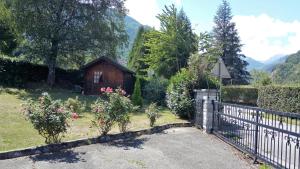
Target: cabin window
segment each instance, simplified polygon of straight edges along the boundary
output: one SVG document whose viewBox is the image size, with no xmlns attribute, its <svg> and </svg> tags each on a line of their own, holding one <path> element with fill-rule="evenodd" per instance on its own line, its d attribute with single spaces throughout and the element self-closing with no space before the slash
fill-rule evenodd
<svg viewBox="0 0 300 169">
<path fill-rule="evenodd" d="M 95 73 L 94 71 L 94 82 L 95 84 L 103 81 L 101 80 L 103 79 L 102 76 L 102 72 L 100 72 L 96 71 Z"/>
</svg>

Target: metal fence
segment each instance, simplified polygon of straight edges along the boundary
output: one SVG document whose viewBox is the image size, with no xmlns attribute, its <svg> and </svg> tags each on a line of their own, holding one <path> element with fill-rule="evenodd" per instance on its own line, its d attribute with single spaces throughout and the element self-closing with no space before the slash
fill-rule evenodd
<svg viewBox="0 0 300 169">
<path fill-rule="evenodd" d="M 276 168 L 300 169 L 300 150 L 299 146 L 300 132 L 300 114 L 279 112 L 253 107 L 225 103 L 213 102 L 214 111 L 213 133 L 225 141 L 244 151 L 245 151 L 252 155 L 256 158 L 264 161 Z"/>
</svg>

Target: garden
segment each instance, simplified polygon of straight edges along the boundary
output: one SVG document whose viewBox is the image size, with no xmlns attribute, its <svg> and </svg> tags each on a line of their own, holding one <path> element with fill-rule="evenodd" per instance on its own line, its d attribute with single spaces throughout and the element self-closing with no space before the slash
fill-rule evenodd
<svg viewBox="0 0 300 169">
<path fill-rule="evenodd" d="M 186 120 L 181 119 L 171 113 L 169 109 L 153 104 L 146 104 L 139 108 L 133 105 L 128 97 L 124 96 L 124 92 L 120 89 L 112 89 L 110 88 L 102 90 L 102 97 L 98 96 L 87 96 L 75 93 L 69 90 L 58 88 L 51 89 L 46 87 L 44 88 L 31 89 L 0 88 L 0 146 L 0 152 L 47 144 L 83 138 L 97 137 L 102 134 L 112 134 L 127 131 L 131 131 L 149 128 L 151 126 L 171 123 L 186 122 Z"/>
</svg>

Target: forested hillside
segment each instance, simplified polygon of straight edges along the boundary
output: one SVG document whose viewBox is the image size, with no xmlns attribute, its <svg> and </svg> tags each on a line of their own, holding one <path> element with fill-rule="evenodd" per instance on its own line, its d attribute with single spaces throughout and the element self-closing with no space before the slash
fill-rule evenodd
<svg viewBox="0 0 300 169">
<path fill-rule="evenodd" d="M 284 63 L 277 65 L 273 71 L 272 74 L 273 77 L 275 82 L 280 83 L 299 83 L 300 81 L 300 51 L 297 52 L 297 53 L 289 55 Z"/>
<path fill-rule="evenodd" d="M 125 28 L 128 35 L 128 46 L 126 48 L 122 49 L 120 53 L 121 53 L 120 59 L 124 62 L 127 62 L 128 60 L 129 51 L 131 50 L 132 46 L 138 31 L 139 27 L 143 25 L 141 24 L 137 21 L 131 17 L 130 16 L 126 16 L 125 19 Z"/>
</svg>

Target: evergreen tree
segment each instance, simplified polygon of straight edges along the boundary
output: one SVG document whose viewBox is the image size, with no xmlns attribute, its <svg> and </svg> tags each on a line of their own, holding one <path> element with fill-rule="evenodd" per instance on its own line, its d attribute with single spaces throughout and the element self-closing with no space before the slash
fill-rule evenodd
<svg viewBox="0 0 300 169">
<path fill-rule="evenodd" d="M 161 26 L 160 31 L 153 30 L 146 34 L 147 39 L 146 46 L 148 49 L 147 57 L 145 59 L 150 69 L 154 70 L 159 76 L 163 76 L 169 78 L 182 68 L 187 66 L 187 60 L 190 54 L 197 50 L 197 42 L 196 35 L 192 32 L 191 23 L 186 15 L 183 10 L 177 11 L 175 4 L 168 7 L 166 6 L 162 13 L 157 16 L 160 21 Z"/>
<path fill-rule="evenodd" d="M 134 89 L 132 96 L 132 100 L 133 104 L 137 106 L 141 106 L 143 105 L 143 101 L 141 91 L 141 86 L 140 79 L 137 77 L 135 82 Z"/>
<path fill-rule="evenodd" d="M 132 48 L 129 54 L 129 58 L 128 63 L 129 68 L 130 68 L 135 71 L 137 75 L 141 76 L 145 76 L 147 72 L 144 70 L 147 69 L 147 66 L 144 61 L 145 55 L 147 52 L 146 45 L 145 47 L 145 42 L 146 40 L 145 35 L 147 32 L 147 30 L 145 30 L 144 26 L 140 26 Z"/>
<path fill-rule="evenodd" d="M 214 19 L 215 25 L 213 29 L 213 35 L 217 44 L 221 49 L 221 56 L 231 75 L 232 79 L 232 83 L 237 84 L 247 84 L 250 76 L 249 72 L 245 69 L 248 64 L 243 58 L 245 58 L 245 55 L 240 54 L 242 45 L 239 38 L 237 30 L 235 27 L 235 23 L 232 22 L 232 16 L 231 9 L 229 3 L 225 0 L 223 2 L 219 7 L 216 15 Z M 225 83 L 229 83 L 228 81 Z"/>
</svg>

